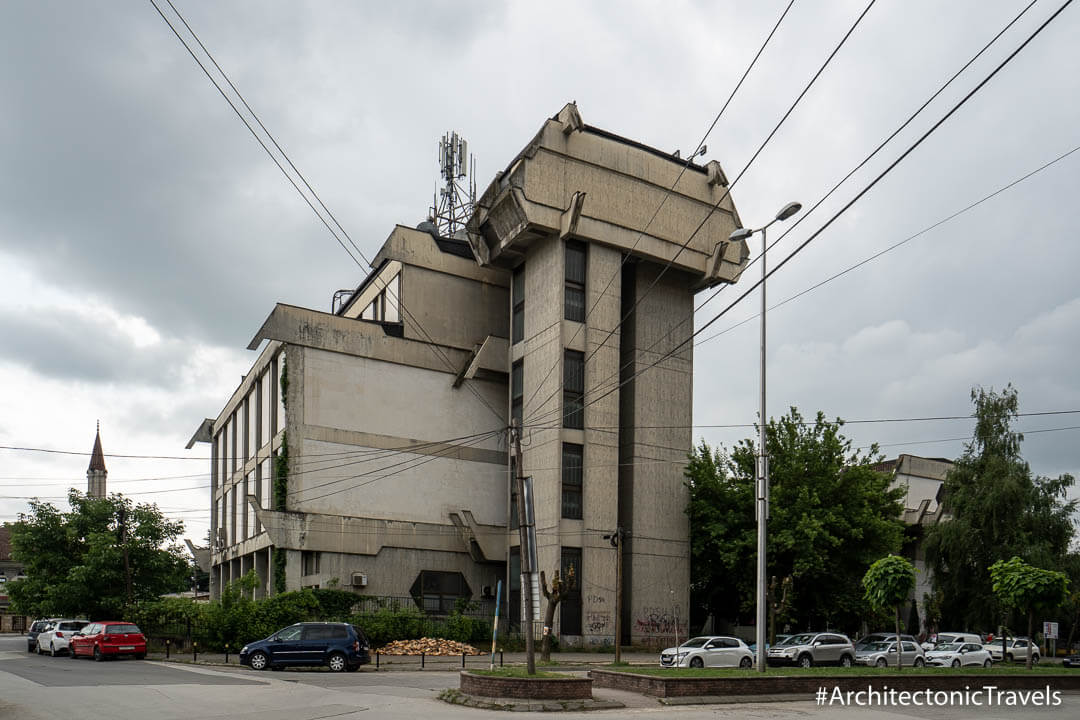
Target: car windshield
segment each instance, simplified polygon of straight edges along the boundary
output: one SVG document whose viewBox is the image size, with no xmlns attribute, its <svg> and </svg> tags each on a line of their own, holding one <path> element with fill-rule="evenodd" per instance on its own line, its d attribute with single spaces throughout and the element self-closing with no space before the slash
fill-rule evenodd
<svg viewBox="0 0 1080 720">
<path fill-rule="evenodd" d="M 937 646 L 945 645 L 954 643 L 956 640 L 955 636 L 947 635 L 939 635 L 937 639 Z"/>
<path fill-rule="evenodd" d="M 947 644 L 939 644 L 935 649 L 939 651 L 950 652 L 954 652 L 958 651 L 961 647 L 961 643 L 949 643 Z"/>
<path fill-rule="evenodd" d="M 708 638 L 704 637 L 696 637 L 698 638 L 693 638 L 683 643 L 680 647 L 687 648 L 694 648 L 703 647 L 708 640 Z"/>
<path fill-rule="evenodd" d="M 873 642 L 867 644 L 865 649 L 871 652 L 881 652 L 886 651 L 890 646 L 891 648 L 892 643 L 881 641 Z"/>
<path fill-rule="evenodd" d="M 70 622 L 64 622 L 60 624 L 58 629 L 62 631 L 65 630 L 78 630 L 84 627 L 87 623 L 79 621 L 74 621 Z"/>
<path fill-rule="evenodd" d="M 794 635 L 777 644 L 787 646 L 808 644 L 814 636 L 811 634 L 802 634 L 798 635 Z"/>
</svg>

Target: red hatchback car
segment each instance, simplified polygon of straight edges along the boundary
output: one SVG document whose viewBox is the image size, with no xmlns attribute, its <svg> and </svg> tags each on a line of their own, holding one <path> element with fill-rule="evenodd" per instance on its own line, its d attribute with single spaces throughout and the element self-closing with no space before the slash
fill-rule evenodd
<svg viewBox="0 0 1080 720">
<path fill-rule="evenodd" d="M 115 621 L 91 622 L 70 639 L 70 658 L 91 657 L 100 662 L 107 657 L 114 657 L 122 655 L 131 655 L 138 659 L 144 659 L 146 652 L 146 639 L 137 626 L 129 622 Z"/>
</svg>

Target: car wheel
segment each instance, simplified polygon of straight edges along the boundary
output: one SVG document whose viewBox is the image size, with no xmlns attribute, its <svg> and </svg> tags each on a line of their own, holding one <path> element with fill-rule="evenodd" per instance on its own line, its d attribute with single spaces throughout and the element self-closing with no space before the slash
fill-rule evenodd
<svg viewBox="0 0 1080 720">
<path fill-rule="evenodd" d="M 1005 660 L 1010 663 L 1013 662 L 1013 656 L 1012 654 L 1008 654 L 1005 656 Z"/>
<path fill-rule="evenodd" d="M 93 659 L 97 662 L 102 662 L 105 658 L 101 651 L 99 646 L 95 646 L 93 650 Z"/>
<path fill-rule="evenodd" d="M 262 652 L 254 652 L 250 658 L 250 665 L 253 670 L 261 671 L 266 670 L 269 665 L 268 658 L 266 654 Z"/>
<path fill-rule="evenodd" d="M 885 658 L 880 658 L 875 662 L 876 666 L 882 668 L 887 667 L 887 662 Z"/>
<path fill-rule="evenodd" d="M 917 657 L 914 661 L 913 665 L 917 668 L 920 668 L 924 666 L 924 661 L 921 657 Z"/>
<path fill-rule="evenodd" d="M 951 665 L 953 668 L 957 668 L 961 667 L 961 663 L 959 659 L 954 659 Z"/>
<path fill-rule="evenodd" d="M 1032 656 L 1032 664 L 1034 665 L 1039 663 L 1040 658 L 1038 654 L 1037 653 Z"/>
<path fill-rule="evenodd" d="M 800 656 L 798 661 L 798 665 L 803 668 L 808 668 L 812 667 L 813 663 L 812 657 L 808 654 L 803 654 L 805 655 Z"/>
<path fill-rule="evenodd" d="M 36 645 L 36 653 L 39 655 L 43 654 L 43 651 L 41 646 L 39 642 Z"/>
<path fill-rule="evenodd" d="M 992 667 L 993 664 L 991 659 L 987 659 L 983 664 L 983 667 L 988 669 Z"/>
<path fill-rule="evenodd" d="M 49 653 L 51 657 L 56 657 L 56 653 L 55 648 L 53 643 L 50 643 Z"/>
<path fill-rule="evenodd" d="M 341 672 L 345 670 L 347 663 L 345 656 L 339 652 L 334 652 L 329 657 L 327 663 L 331 672 Z"/>
<path fill-rule="evenodd" d="M 739 667 L 745 669 L 749 669 L 752 665 L 752 661 L 750 657 L 743 657 L 740 661 Z"/>
<path fill-rule="evenodd" d="M 703 668 L 704 666 L 702 658 L 698 657 L 693 657 L 689 662 L 689 666 L 692 668 Z"/>
</svg>

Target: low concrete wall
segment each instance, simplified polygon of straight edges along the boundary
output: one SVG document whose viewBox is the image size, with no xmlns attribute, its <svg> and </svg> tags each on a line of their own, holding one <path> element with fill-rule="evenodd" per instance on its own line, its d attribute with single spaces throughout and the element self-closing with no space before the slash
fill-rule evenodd
<svg viewBox="0 0 1080 720">
<path fill-rule="evenodd" d="M 460 692 L 475 696 L 501 698 L 534 699 L 591 699 L 593 679 L 589 678 L 572 677 L 556 678 L 510 678 L 479 675 L 464 670 L 460 674 Z"/>
<path fill-rule="evenodd" d="M 917 691 L 921 690 L 944 691 L 972 689 L 993 686 L 1000 690 L 1080 690 L 1080 672 L 1074 673 L 1025 675 L 1003 674 L 887 674 L 858 676 L 816 675 L 794 676 L 762 676 L 751 674 L 741 677 L 676 678 L 600 670 L 593 670 L 589 673 L 596 687 L 626 690 L 657 697 L 724 696 L 790 694 L 811 698 L 822 686 L 831 691 L 835 686 L 842 692 L 872 689 L 876 690 Z"/>
</svg>

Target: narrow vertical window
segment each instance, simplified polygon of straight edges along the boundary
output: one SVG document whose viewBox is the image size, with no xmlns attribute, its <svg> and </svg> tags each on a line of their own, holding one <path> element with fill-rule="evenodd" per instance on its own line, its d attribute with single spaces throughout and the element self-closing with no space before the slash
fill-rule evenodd
<svg viewBox="0 0 1080 720">
<path fill-rule="evenodd" d="M 562 448 L 562 517 L 569 519 L 582 519 L 583 453 L 583 446 L 569 443 L 563 443 Z"/>
<path fill-rule="evenodd" d="M 229 431 L 231 446 L 231 458 L 232 456 L 231 469 L 233 473 L 240 468 L 241 464 L 242 441 L 239 436 L 242 432 L 242 427 L 239 421 L 239 410 L 234 410 L 230 418 Z"/>
<path fill-rule="evenodd" d="M 265 372 L 260 381 L 260 403 L 259 407 L 260 419 L 260 430 L 259 447 L 260 449 L 270 443 L 273 437 L 272 428 L 272 399 L 271 389 L 272 381 L 270 372 Z"/>
<path fill-rule="evenodd" d="M 512 420 L 516 420 L 517 427 L 521 429 L 523 418 L 523 361 L 520 360 L 513 364 L 511 374 L 511 416 Z"/>
<path fill-rule="evenodd" d="M 573 588 L 560 604 L 560 635 L 582 635 L 582 611 L 581 588 L 583 583 L 582 562 L 582 548 L 561 547 L 561 574 L 564 578 L 568 576 L 572 567 L 575 575 L 575 583 Z"/>
<path fill-rule="evenodd" d="M 564 357 L 564 403 L 563 412 L 564 428 L 584 429 L 584 353 L 566 349 Z"/>
<path fill-rule="evenodd" d="M 274 510 L 271 486 L 272 472 L 270 459 L 265 459 L 260 463 L 261 473 L 261 479 L 260 484 L 261 492 L 260 497 L 261 503 L 261 507 L 268 510 Z"/>
<path fill-rule="evenodd" d="M 520 265 L 514 272 L 512 279 L 512 326 L 511 331 L 513 345 L 524 339 L 524 308 L 525 304 L 524 293 L 524 265 Z"/>
<path fill-rule="evenodd" d="M 585 244 L 575 241 L 567 241 L 565 248 L 565 319 L 584 323 L 586 313 L 585 302 L 586 260 Z"/>
</svg>

